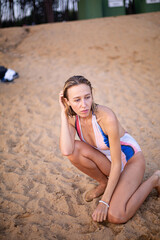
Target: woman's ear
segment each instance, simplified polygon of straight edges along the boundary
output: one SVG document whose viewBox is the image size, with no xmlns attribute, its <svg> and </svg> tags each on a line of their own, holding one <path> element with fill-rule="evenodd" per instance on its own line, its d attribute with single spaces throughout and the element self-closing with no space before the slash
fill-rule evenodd
<svg viewBox="0 0 160 240">
<path fill-rule="evenodd" d="M 70 103 L 68 99 L 66 98 L 64 98 L 65 103 L 69 106 L 70 106 Z"/>
</svg>

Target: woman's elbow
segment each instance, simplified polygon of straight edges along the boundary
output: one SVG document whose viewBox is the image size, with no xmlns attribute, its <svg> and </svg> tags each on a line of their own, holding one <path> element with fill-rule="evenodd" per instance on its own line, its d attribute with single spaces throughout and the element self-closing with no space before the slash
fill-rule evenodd
<svg viewBox="0 0 160 240">
<path fill-rule="evenodd" d="M 68 146 L 60 144 L 59 148 L 60 147 L 61 154 L 64 156 L 69 156 L 73 154 L 74 150 L 74 145 L 71 144 Z"/>
<path fill-rule="evenodd" d="M 66 150 L 61 150 L 62 155 L 67 157 L 68 156 L 72 155 L 73 154 L 73 150 L 69 150 L 65 151 Z"/>
<path fill-rule="evenodd" d="M 67 157 L 68 156 L 69 156 L 73 153 L 67 152 L 62 152 L 62 155 Z"/>
</svg>

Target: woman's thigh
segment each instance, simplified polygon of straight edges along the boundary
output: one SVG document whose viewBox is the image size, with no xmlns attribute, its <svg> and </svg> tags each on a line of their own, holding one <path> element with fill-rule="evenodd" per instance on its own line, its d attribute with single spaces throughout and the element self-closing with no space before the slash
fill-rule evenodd
<svg viewBox="0 0 160 240">
<path fill-rule="evenodd" d="M 119 181 L 115 190 L 112 197 L 110 204 L 109 215 L 113 216 L 117 216 L 117 218 L 124 214 L 126 209 L 126 205 L 128 201 L 140 185 L 142 181 L 144 176 L 145 166 L 145 161 L 142 152 L 139 152 L 133 156 L 127 163 L 122 173 L 121 174 Z"/>
<path fill-rule="evenodd" d="M 78 164 L 82 164 L 83 166 L 87 165 L 88 161 L 90 161 L 94 162 L 97 166 L 105 175 L 109 175 L 111 164 L 111 163 L 107 157 L 102 153 L 98 150 L 94 148 L 88 144 L 84 142 L 77 140 L 75 140 L 75 145 L 74 150 L 72 154 L 68 156 L 69 160 L 75 165 Z"/>
</svg>

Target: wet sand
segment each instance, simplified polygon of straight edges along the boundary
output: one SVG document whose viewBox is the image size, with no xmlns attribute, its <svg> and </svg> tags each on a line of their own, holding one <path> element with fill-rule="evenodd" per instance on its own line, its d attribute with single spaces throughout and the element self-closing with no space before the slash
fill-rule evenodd
<svg viewBox="0 0 160 240">
<path fill-rule="evenodd" d="M 160 12 L 155 13 L 96 19 L 84 21 L 56 23 L 29 27 L 0 29 L 0 64 L 17 71 L 21 76 L 12 83 L 0 83 L 0 161 L 1 190 L 0 195 L 0 238 L 4 240 L 40 240 L 52 239 L 67 240 L 95 240 L 99 239 L 112 240 L 143 240 L 160 240 L 160 201 L 154 189 L 144 203 L 131 220 L 125 224 L 116 225 L 105 222 L 101 224 L 93 222 L 91 216 L 99 199 L 95 199 L 92 203 L 86 203 L 83 198 L 84 192 L 96 185 L 96 182 L 79 171 L 60 153 L 59 146 L 60 120 L 60 108 L 58 102 L 58 94 L 66 80 L 73 75 L 83 75 L 91 81 L 94 88 L 95 102 L 106 105 L 114 110 L 118 118 L 127 131 L 133 135 L 139 143 L 144 153 L 146 160 L 146 170 L 144 179 L 150 176 L 156 169 L 160 168 L 160 139 L 159 135 L 160 129 L 160 34 Z"/>
</svg>

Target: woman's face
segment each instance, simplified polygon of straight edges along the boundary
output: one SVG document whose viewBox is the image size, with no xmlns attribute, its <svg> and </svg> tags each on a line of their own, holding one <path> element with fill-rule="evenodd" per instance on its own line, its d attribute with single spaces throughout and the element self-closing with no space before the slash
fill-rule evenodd
<svg viewBox="0 0 160 240">
<path fill-rule="evenodd" d="M 87 117 L 90 113 L 93 100 L 92 97 L 91 90 L 89 86 L 85 84 L 81 84 L 69 88 L 68 91 L 68 98 L 67 103 L 70 107 L 71 106 L 75 113 L 81 117 Z"/>
</svg>

